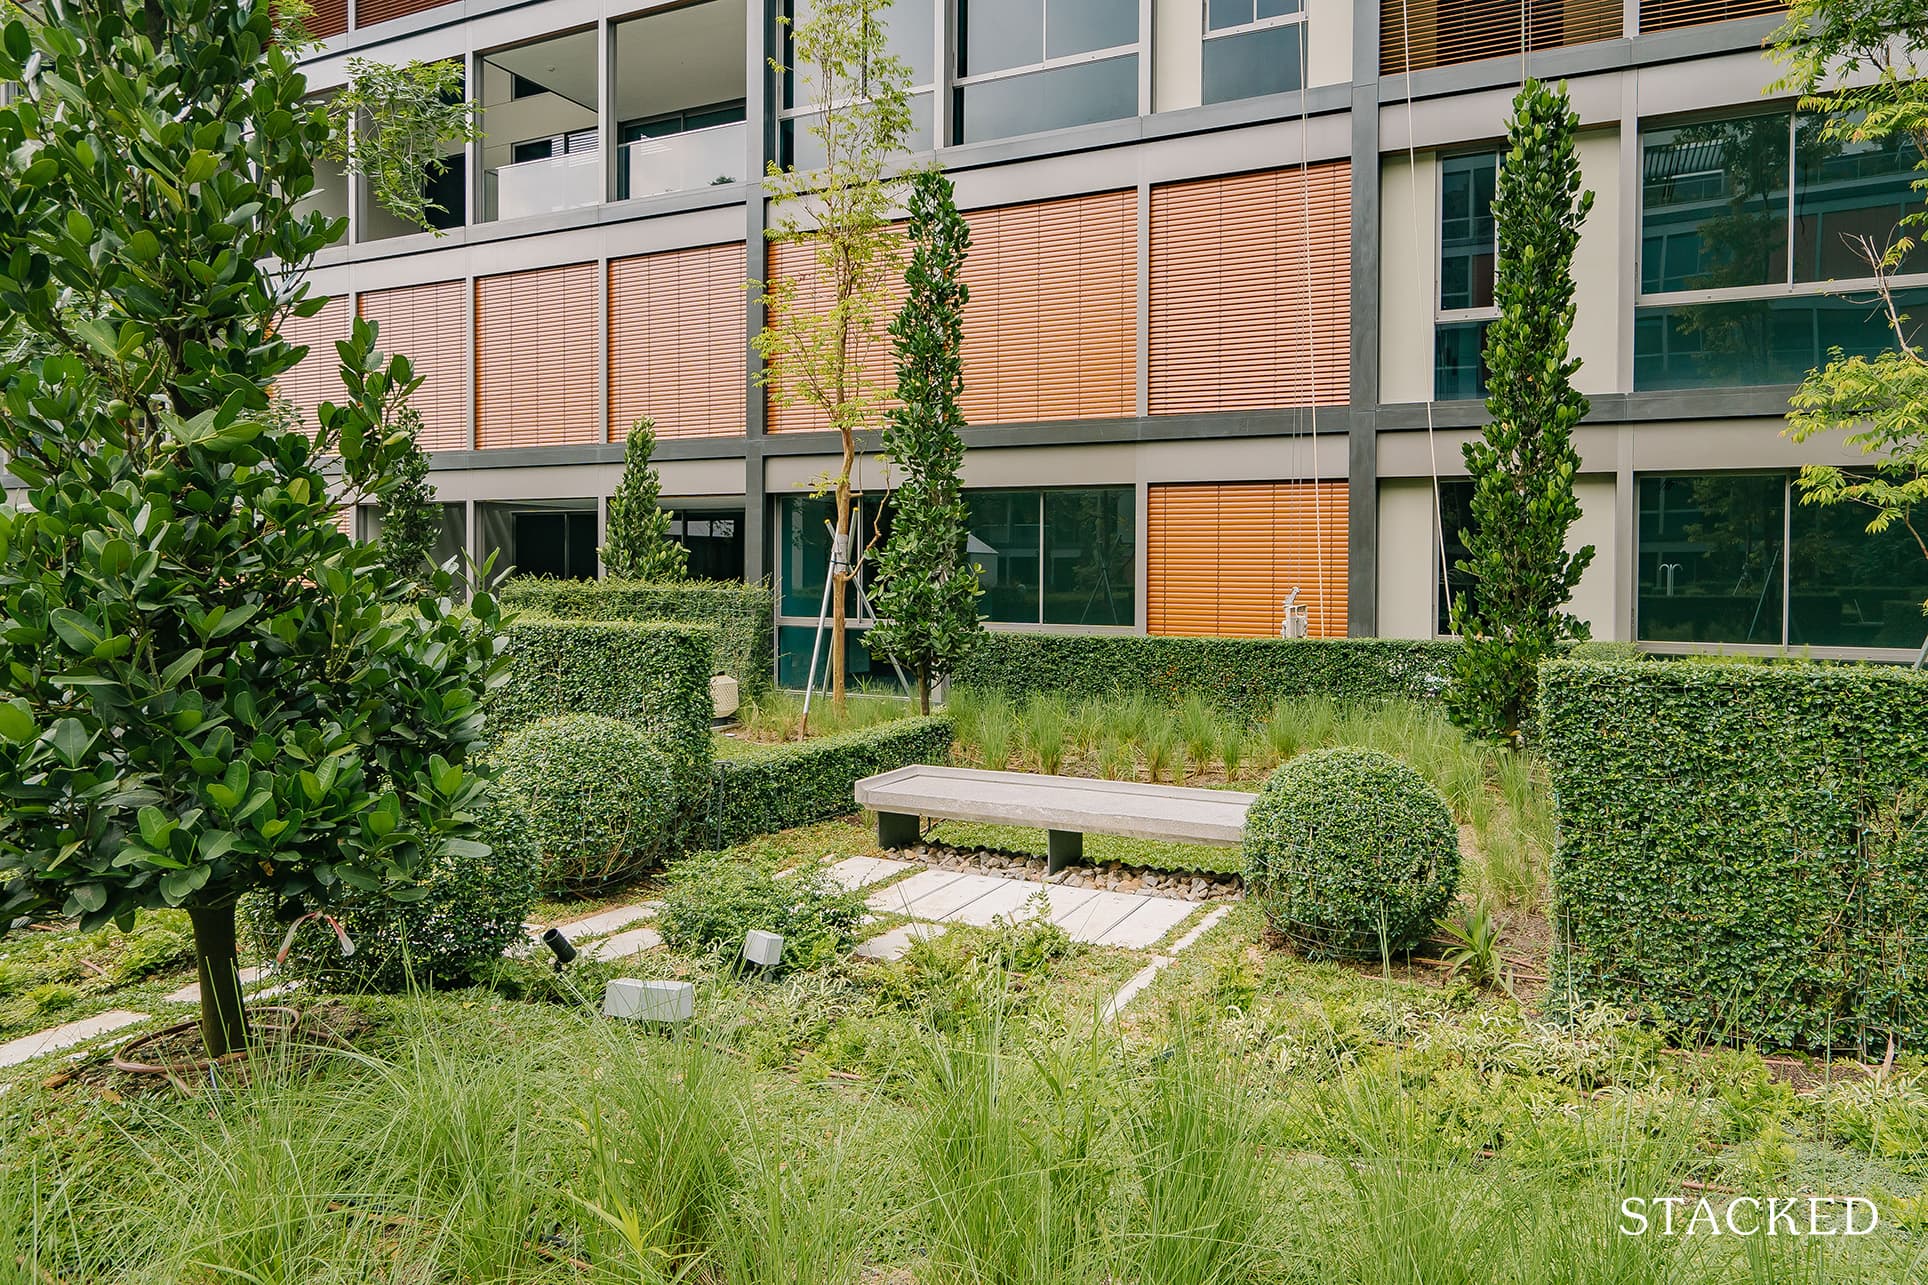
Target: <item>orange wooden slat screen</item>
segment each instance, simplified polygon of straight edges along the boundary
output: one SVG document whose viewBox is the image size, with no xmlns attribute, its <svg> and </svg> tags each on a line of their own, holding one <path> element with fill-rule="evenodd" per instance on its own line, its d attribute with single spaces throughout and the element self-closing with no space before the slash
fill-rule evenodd
<svg viewBox="0 0 1928 1285">
<path fill-rule="evenodd" d="M 1151 241 L 1149 410 L 1155 415 L 1288 406 L 1343 405 L 1350 400 L 1350 165 L 1341 162 L 1187 182 L 1152 189 Z"/>
<path fill-rule="evenodd" d="M 963 272 L 971 293 L 964 317 L 963 372 L 965 421 L 973 425 L 1067 419 L 1122 417 L 1135 413 L 1137 244 L 1135 193 L 1125 191 L 977 211 L 969 215 L 973 244 Z"/>
<path fill-rule="evenodd" d="M 476 280 L 475 323 L 477 446 L 484 448 L 596 443 L 606 440 L 600 414 L 598 345 L 599 265 L 587 263 L 483 278 Z"/>
<path fill-rule="evenodd" d="M 308 34 L 317 39 L 325 39 L 344 34 L 348 29 L 347 0 L 313 0 L 303 24 Z"/>
<path fill-rule="evenodd" d="M 1623 34 L 1624 19 L 1621 0 L 1381 0 L 1381 70 L 1384 76 L 1499 57 L 1520 57 L 1523 43 L 1528 50 L 1542 50 L 1618 38 Z"/>
<path fill-rule="evenodd" d="M 1743 18 L 1779 14 L 1787 8 L 1785 0 L 1640 0 L 1639 28 L 1643 32 L 1661 31 Z"/>
<path fill-rule="evenodd" d="M 355 25 L 358 30 L 389 20 L 410 15 L 451 3 L 453 0 L 357 0 Z"/>
<path fill-rule="evenodd" d="M 385 353 L 407 355 L 423 382 L 410 401 L 422 420 L 421 446 L 428 451 L 461 450 L 470 447 L 468 407 L 468 324 L 465 281 L 453 281 L 362 293 L 358 300 L 360 315 L 379 324 L 378 349 Z"/>
<path fill-rule="evenodd" d="M 1344 637 L 1347 628 L 1348 492 L 1345 481 L 1151 485 L 1148 490 L 1148 631 L 1153 634 L 1197 636 L 1278 636 L 1282 620 L 1282 603 L 1293 588 L 1299 589 L 1297 602 L 1308 607 L 1311 637 Z"/>
<path fill-rule="evenodd" d="M 964 315 L 962 412 L 968 425 L 1128 416 L 1135 408 L 1136 197 L 1125 191 L 969 212 L 973 243 L 963 273 L 971 293 Z M 905 297 L 901 271 L 893 271 L 876 341 L 863 346 L 859 364 L 886 392 L 894 386 L 893 355 L 885 328 Z M 802 307 L 823 305 L 809 246 L 792 241 L 771 248 L 771 276 L 797 276 Z M 823 431 L 825 418 L 805 406 L 779 407 L 771 402 L 769 431 Z"/>
<path fill-rule="evenodd" d="M 859 337 L 854 347 L 855 363 L 863 379 L 886 396 L 885 406 L 896 404 L 887 396 L 895 387 L 894 357 L 887 331 L 906 295 L 901 259 L 883 275 L 887 297 L 875 320 L 874 334 Z M 819 275 L 810 243 L 792 240 L 770 245 L 766 254 L 768 279 L 796 281 L 795 306 L 814 311 L 828 307 L 829 292 Z M 827 417 L 815 406 L 801 400 L 783 407 L 773 394 L 768 398 L 766 432 L 828 431 Z M 780 362 L 772 363 L 774 380 L 782 381 L 785 377 Z M 895 230 L 902 233 L 905 225 L 897 224 Z M 903 253 L 907 254 L 907 243 L 901 243 Z"/>
<path fill-rule="evenodd" d="M 350 334 L 349 305 L 345 295 L 330 299 L 320 312 L 309 318 L 290 316 L 284 320 L 278 336 L 291 344 L 305 345 L 310 349 L 301 362 L 280 377 L 275 386 L 275 394 L 298 408 L 305 428 L 311 436 L 319 426 L 317 409 L 322 402 L 342 400 L 343 390 L 339 375 L 340 360 L 335 345 Z"/>
<path fill-rule="evenodd" d="M 746 307 L 744 243 L 740 242 L 610 261 L 608 290 L 609 406 L 608 441 L 623 441 L 637 417 L 652 417 L 659 438 L 743 436 L 747 369 L 744 354 Z"/>
</svg>

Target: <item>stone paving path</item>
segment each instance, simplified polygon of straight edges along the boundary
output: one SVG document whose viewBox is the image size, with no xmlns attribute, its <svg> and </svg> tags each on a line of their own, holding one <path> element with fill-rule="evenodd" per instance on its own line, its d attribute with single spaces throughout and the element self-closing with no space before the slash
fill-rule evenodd
<svg viewBox="0 0 1928 1285">
<path fill-rule="evenodd" d="M 112 1010 L 15 1039 L 0 1046 L 0 1067 L 13 1066 L 42 1055 L 68 1049 L 88 1042 L 97 1037 L 150 1019 L 148 1014 L 129 1010 Z"/>
</svg>

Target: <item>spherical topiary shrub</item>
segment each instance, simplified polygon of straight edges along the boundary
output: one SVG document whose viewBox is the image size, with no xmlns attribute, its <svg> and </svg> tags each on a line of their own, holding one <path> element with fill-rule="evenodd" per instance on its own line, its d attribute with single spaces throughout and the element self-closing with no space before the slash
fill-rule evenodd
<svg viewBox="0 0 1928 1285">
<path fill-rule="evenodd" d="M 1243 848 L 1248 889 L 1258 898 L 1272 926 L 1301 948 L 1314 954 L 1368 956 L 1407 951 L 1427 937 L 1456 892 L 1460 861 L 1457 826 L 1440 792 L 1404 762 L 1380 752 L 1355 748 L 1336 748 L 1298 755 L 1276 771 L 1263 786 L 1247 817 Z"/>
<path fill-rule="evenodd" d="M 503 784 L 521 796 L 531 819 L 531 836 L 541 854 L 541 887 L 546 891 L 570 892 L 593 891 L 658 864 L 667 855 L 676 809 L 675 787 L 668 762 L 640 729 L 622 721 L 591 715 L 563 715 L 536 721 L 508 736 L 495 755 Z"/>
<path fill-rule="evenodd" d="M 491 851 L 485 857 L 444 855 L 423 879 L 424 896 L 412 901 L 398 901 L 380 895 L 347 892 L 338 903 L 318 908 L 339 921 L 355 948 L 343 957 L 335 934 L 323 920 L 300 923 L 280 976 L 305 979 L 339 991 L 400 990 L 412 980 L 425 985 L 466 985 L 523 934 L 525 920 L 535 898 L 539 855 L 528 836 L 529 820 L 513 793 L 496 788 L 475 811 Z M 243 900 L 243 912 L 258 945 L 271 958 L 288 932 L 271 897 L 256 894 Z"/>
</svg>

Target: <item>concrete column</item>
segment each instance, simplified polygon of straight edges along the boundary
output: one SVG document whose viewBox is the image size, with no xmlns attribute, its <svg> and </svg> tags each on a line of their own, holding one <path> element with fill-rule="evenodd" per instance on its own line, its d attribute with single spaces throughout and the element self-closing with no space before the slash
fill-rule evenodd
<svg viewBox="0 0 1928 1285">
<path fill-rule="evenodd" d="M 1360 1 L 1353 8 L 1351 131 L 1351 222 L 1353 243 L 1361 252 L 1353 254 L 1351 289 L 1351 415 L 1348 444 L 1348 634 L 1369 637 L 1378 631 L 1378 532 L 1376 411 L 1380 398 L 1379 361 L 1380 304 L 1381 142 L 1379 135 L 1378 71 L 1380 63 L 1379 5 Z"/>
</svg>

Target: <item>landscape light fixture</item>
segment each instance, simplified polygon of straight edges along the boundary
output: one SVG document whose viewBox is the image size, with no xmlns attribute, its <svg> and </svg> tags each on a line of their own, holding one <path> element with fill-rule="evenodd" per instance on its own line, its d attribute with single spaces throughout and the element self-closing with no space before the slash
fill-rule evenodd
<svg viewBox="0 0 1928 1285">
<path fill-rule="evenodd" d="M 774 969 L 781 961 L 784 937 L 776 933 L 755 929 L 747 931 L 742 954 L 744 960 L 766 971 Z"/>
<path fill-rule="evenodd" d="M 559 972 L 577 958 L 578 951 L 559 928 L 551 927 L 544 931 L 541 938 L 542 944 L 550 950 L 555 958 L 555 969 Z"/>
</svg>

